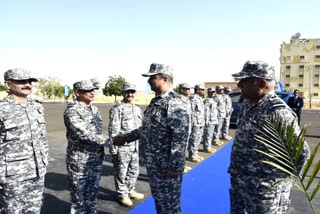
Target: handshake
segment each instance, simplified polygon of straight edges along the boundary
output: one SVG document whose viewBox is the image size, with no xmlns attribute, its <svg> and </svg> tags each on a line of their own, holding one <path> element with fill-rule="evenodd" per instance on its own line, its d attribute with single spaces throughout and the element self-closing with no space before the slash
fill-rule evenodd
<svg viewBox="0 0 320 214">
<path fill-rule="evenodd" d="M 123 145 L 126 141 L 126 136 L 123 134 L 120 134 L 116 135 L 116 136 L 112 138 L 112 145 L 119 146 L 119 145 Z"/>
</svg>

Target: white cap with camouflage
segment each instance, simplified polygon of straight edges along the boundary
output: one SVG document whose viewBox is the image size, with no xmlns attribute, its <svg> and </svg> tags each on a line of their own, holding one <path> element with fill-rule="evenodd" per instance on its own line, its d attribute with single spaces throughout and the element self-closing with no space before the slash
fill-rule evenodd
<svg viewBox="0 0 320 214">
<path fill-rule="evenodd" d="M 267 63 L 260 61 L 247 61 L 244 65 L 242 69 L 239 73 L 232 74 L 233 77 L 241 79 L 245 78 L 254 77 L 269 80 L 276 80 L 275 75 L 274 67 L 267 64 Z"/>
<path fill-rule="evenodd" d="M 5 72 L 4 75 L 4 79 L 5 81 L 12 80 L 30 80 L 36 82 L 38 82 L 38 79 L 37 79 L 31 75 L 31 72 L 32 71 L 21 68 L 14 68 L 16 69 L 11 69 Z"/>
<path fill-rule="evenodd" d="M 81 80 L 83 81 L 79 81 L 73 84 L 73 88 L 74 90 L 78 90 L 89 91 L 95 89 L 99 89 L 99 87 L 97 85 L 98 82 L 94 80 Z"/>
<path fill-rule="evenodd" d="M 147 73 L 142 74 L 142 76 L 147 77 L 148 77 L 158 74 L 163 74 L 167 75 L 171 77 L 173 77 L 172 71 L 174 70 L 168 65 L 162 64 L 152 63 L 150 66 L 149 72 Z"/>
</svg>

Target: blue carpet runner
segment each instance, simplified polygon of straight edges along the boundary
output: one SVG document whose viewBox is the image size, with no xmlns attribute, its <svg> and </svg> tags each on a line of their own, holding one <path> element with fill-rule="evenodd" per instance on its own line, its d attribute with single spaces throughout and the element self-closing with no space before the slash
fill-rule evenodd
<svg viewBox="0 0 320 214">
<path fill-rule="evenodd" d="M 214 213 L 221 214 L 226 214 L 230 213 L 229 189 L 230 185 L 230 178 L 227 170 L 229 165 L 232 143 L 231 141 L 217 152 L 185 174 L 183 178 L 181 204 L 182 202 L 182 214 L 210 214 Z M 150 197 L 130 211 L 129 214 L 155 214 L 156 212 L 153 198 Z"/>
</svg>

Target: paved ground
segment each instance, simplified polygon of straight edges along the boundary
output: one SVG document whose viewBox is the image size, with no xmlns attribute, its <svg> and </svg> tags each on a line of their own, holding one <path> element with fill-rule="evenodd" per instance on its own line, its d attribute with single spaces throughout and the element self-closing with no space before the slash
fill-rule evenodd
<svg viewBox="0 0 320 214">
<path fill-rule="evenodd" d="M 48 137 L 50 149 L 49 154 L 53 159 L 50 163 L 46 177 L 46 187 L 44 197 L 44 203 L 42 213 L 47 214 L 68 213 L 68 211 L 70 206 L 65 163 L 65 154 L 67 142 L 65 135 L 65 128 L 63 122 L 63 112 L 65 108 L 65 104 L 44 104 L 45 109 L 48 133 Z M 113 169 L 110 156 L 106 154 L 100 185 L 100 190 L 98 196 L 98 214 L 111 213 L 118 214 L 127 213 L 131 208 L 126 208 L 117 203 L 113 177 Z M 319 142 L 320 134 L 320 112 L 318 111 L 309 110 L 302 113 L 302 124 L 311 124 L 308 135 L 307 140 L 312 148 Z M 295 187 L 292 191 L 292 204 L 289 213 L 310 213 L 309 206 L 304 199 L 304 197 Z M 150 196 L 149 186 L 145 168 L 141 166 L 140 175 L 136 187 L 138 191 L 143 192 L 147 197 Z M 107 134 L 108 112 L 110 108 L 110 105 L 102 104 L 97 104 L 104 120 L 104 133 Z M 320 193 L 314 203 L 320 214 Z M 202 146 L 200 146 L 200 155 L 206 157 L 210 156 L 201 152 Z M 231 128 L 230 131 L 230 135 L 234 136 L 235 128 Z M 195 166 L 196 164 L 189 162 L 186 163 L 190 166 Z M 140 201 L 134 201 L 134 205 L 140 204 Z M 320 180 L 318 175 L 317 179 Z"/>
</svg>

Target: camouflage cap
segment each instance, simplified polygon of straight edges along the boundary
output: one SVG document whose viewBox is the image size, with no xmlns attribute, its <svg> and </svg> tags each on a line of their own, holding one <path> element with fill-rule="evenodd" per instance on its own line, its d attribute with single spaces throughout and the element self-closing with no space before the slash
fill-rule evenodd
<svg viewBox="0 0 320 214">
<path fill-rule="evenodd" d="M 211 87 L 206 90 L 208 91 L 206 92 L 211 93 L 216 91 L 214 87 Z"/>
<path fill-rule="evenodd" d="M 73 89 L 76 90 L 80 90 L 89 91 L 95 89 L 99 89 L 99 87 L 97 85 L 98 82 L 93 80 L 81 80 L 83 81 L 79 81 L 73 84 Z"/>
<path fill-rule="evenodd" d="M 30 80 L 35 82 L 39 82 L 38 81 L 35 77 L 32 77 L 31 72 L 31 71 L 21 68 L 14 68 L 16 69 L 11 69 L 5 72 L 4 75 L 4 79 L 5 81 L 10 80 Z"/>
<path fill-rule="evenodd" d="M 131 90 L 136 91 L 136 86 L 135 85 L 130 83 L 127 83 L 123 85 L 122 90 L 123 92 Z"/>
<path fill-rule="evenodd" d="M 275 74 L 274 67 L 267 64 L 267 63 L 260 61 L 247 61 L 244 65 L 242 69 L 239 73 L 232 74 L 233 77 L 241 79 L 250 77 L 254 77 L 269 80 L 275 80 Z"/>
<path fill-rule="evenodd" d="M 204 84 L 199 84 L 195 85 L 194 89 L 197 90 L 199 89 L 204 90 L 206 89 Z"/>
<path fill-rule="evenodd" d="M 221 85 L 217 85 L 216 88 L 216 90 L 223 90 L 224 88 L 225 87 Z"/>
<path fill-rule="evenodd" d="M 229 87 L 224 87 L 224 89 L 222 90 L 230 92 L 233 90 Z"/>
<path fill-rule="evenodd" d="M 191 89 L 191 86 L 189 84 L 185 83 L 181 83 L 180 85 L 179 83 L 179 89 Z"/>
<path fill-rule="evenodd" d="M 150 66 L 149 72 L 147 73 L 142 74 L 142 76 L 147 77 L 148 77 L 158 74 L 163 74 L 167 75 L 171 77 L 173 77 L 172 71 L 174 70 L 168 65 L 162 64 L 152 63 Z"/>
</svg>

